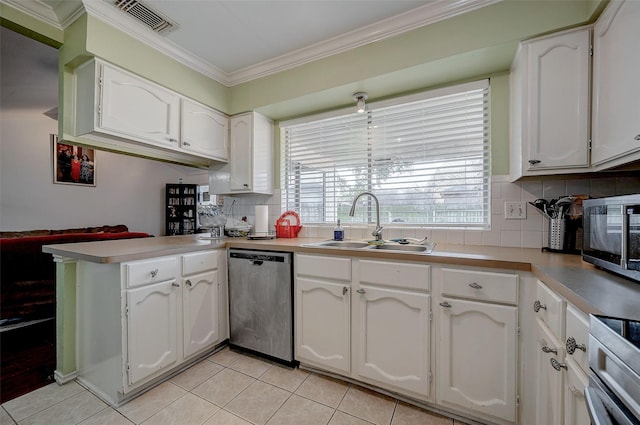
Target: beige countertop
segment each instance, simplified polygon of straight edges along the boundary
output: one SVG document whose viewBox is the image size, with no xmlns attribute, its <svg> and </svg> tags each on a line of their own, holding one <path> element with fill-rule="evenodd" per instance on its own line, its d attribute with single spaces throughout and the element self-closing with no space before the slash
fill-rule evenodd
<svg viewBox="0 0 640 425">
<path fill-rule="evenodd" d="M 203 240 L 197 235 L 73 243 L 43 246 L 43 251 L 59 256 L 100 263 L 114 263 L 202 250 L 230 247 L 237 248 L 363 257 L 405 261 L 413 261 L 453 265 L 498 268 L 519 271 L 529 271 L 577 307 L 587 313 L 601 314 L 640 320 L 640 284 L 598 269 L 592 265 L 582 261 L 580 256 L 550 253 L 535 249 L 453 245 L 438 245 L 431 254 L 333 248 L 308 247 L 303 245 L 324 240 L 317 238 L 303 238 L 260 240 L 249 240 L 242 238 L 228 238 L 221 240 Z"/>
<path fill-rule="evenodd" d="M 190 235 L 186 236 L 172 236 L 130 239 L 124 239 L 84 242 L 48 245 L 43 246 L 43 252 L 84 261 L 99 263 L 117 263 L 162 256 L 186 253 L 201 250 L 221 248 L 225 247 L 224 241 L 218 240 L 203 240 L 195 236 Z"/>
</svg>

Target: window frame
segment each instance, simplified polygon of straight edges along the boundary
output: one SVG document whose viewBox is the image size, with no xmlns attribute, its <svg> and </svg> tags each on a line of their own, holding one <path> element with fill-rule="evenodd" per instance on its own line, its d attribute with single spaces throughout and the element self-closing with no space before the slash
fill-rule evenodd
<svg viewBox="0 0 640 425">
<path fill-rule="evenodd" d="M 482 193 L 481 198 L 483 207 L 482 214 L 485 222 L 479 223 L 466 222 L 462 224 L 438 223 L 418 223 L 384 222 L 386 227 L 414 227 L 438 229 L 448 228 L 460 230 L 470 229 L 475 230 L 490 230 L 491 226 L 491 107 L 491 89 L 490 78 L 439 88 L 413 94 L 367 103 L 367 116 L 371 118 L 370 111 L 414 102 L 418 102 L 445 96 L 458 94 L 473 90 L 486 89 L 486 117 L 484 127 L 487 135 L 483 138 L 482 187 Z M 280 155 L 282 191 L 281 197 L 283 206 L 286 206 L 285 200 L 287 179 L 286 177 L 287 169 L 285 150 L 287 146 L 286 135 L 287 128 L 296 125 L 305 124 L 354 114 L 354 107 L 349 107 L 307 116 L 285 121 L 279 123 L 281 144 Z M 323 208 L 322 221 L 312 221 L 308 223 L 319 226 L 333 225 L 335 220 L 327 218 L 327 208 L 328 200 L 324 191 L 322 204 Z M 367 222 L 361 225 L 367 225 L 375 221 L 375 214 L 373 200 L 369 197 L 364 197 L 360 199 L 366 201 L 366 212 Z M 363 163 L 368 170 L 368 180 L 371 184 L 371 163 Z M 323 186 L 326 191 L 326 172 L 323 172 Z M 299 200 L 295 205 L 300 206 Z"/>
</svg>

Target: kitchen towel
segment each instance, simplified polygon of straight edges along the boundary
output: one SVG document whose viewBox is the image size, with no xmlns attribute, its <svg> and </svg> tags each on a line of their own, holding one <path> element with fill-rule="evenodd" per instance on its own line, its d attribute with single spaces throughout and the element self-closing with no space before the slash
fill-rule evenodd
<svg viewBox="0 0 640 425">
<path fill-rule="evenodd" d="M 268 206 L 264 205 L 256 205 L 255 208 L 255 222 L 254 233 L 257 235 L 264 235 L 268 234 Z"/>
</svg>

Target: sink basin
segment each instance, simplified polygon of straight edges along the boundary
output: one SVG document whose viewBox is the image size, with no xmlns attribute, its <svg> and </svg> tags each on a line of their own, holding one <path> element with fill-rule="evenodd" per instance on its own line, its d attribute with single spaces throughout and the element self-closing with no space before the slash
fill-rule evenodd
<svg viewBox="0 0 640 425">
<path fill-rule="evenodd" d="M 349 241 L 336 241 L 330 240 L 332 241 L 326 241 L 308 244 L 305 246 L 322 247 L 326 247 L 351 248 L 353 249 L 364 248 L 368 246 L 367 242 Z"/>
<path fill-rule="evenodd" d="M 397 251 L 414 252 L 425 252 L 429 253 L 433 250 L 433 246 L 417 245 L 412 245 L 390 244 L 384 244 L 380 245 L 372 245 L 369 247 L 370 249 L 385 250 Z"/>
<path fill-rule="evenodd" d="M 424 245 L 420 245 L 389 243 L 384 243 L 380 245 L 371 244 L 364 241 L 339 241 L 329 240 L 325 241 L 306 244 L 302 246 L 321 248 L 339 248 L 363 250 L 397 251 L 411 253 L 424 253 L 428 254 L 432 252 L 436 244 L 432 242 Z"/>
</svg>

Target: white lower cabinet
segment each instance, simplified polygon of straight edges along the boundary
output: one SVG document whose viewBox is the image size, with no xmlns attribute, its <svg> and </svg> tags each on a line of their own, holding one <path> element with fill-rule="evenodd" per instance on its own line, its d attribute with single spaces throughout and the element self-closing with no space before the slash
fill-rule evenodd
<svg viewBox="0 0 640 425">
<path fill-rule="evenodd" d="M 422 398 L 429 397 L 430 359 L 429 351 L 430 345 L 430 331 L 429 314 L 430 298 L 428 294 L 396 289 L 379 288 L 361 283 L 354 296 L 353 304 L 354 308 L 352 325 L 354 338 L 354 356 L 353 372 L 359 379 L 372 380 L 385 386 L 410 392 Z"/>
<path fill-rule="evenodd" d="M 491 416 L 515 422 L 516 414 L 517 376 L 517 307 L 488 304 L 466 300 L 443 298 L 442 304 L 447 305 L 438 316 L 441 338 L 437 345 L 439 364 L 437 382 L 439 402 L 472 410 L 479 414 Z"/>
<path fill-rule="evenodd" d="M 561 364 L 564 355 L 562 345 L 546 326 L 546 325 L 538 319 L 537 353 L 536 357 L 537 361 L 536 411 L 536 425 L 545 425 L 554 424 L 561 425 L 563 420 L 563 383 L 561 371 L 557 370 L 552 366 Z"/>
<path fill-rule="evenodd" d="M 308 278 L 298 277 L 296 281 L 295 300 L 295 330 L 296 334 L 295 347 L 297 360 L 320 368 L 343 374 L 350 374 L 350 345 L 351 341 L 350 324 L 350 283 L 328 282 Z"/>
<path fill-rule="evenodd" d="M 442 296 L 435 308 L 439 338 L 437 342 L 437 374 L 436 378 L 437 402 L 445 406 L 467 410 L 478 416 L 505 423 L 515 423 L 517 418 L 518 334 L 518 275 L 512 274 L 443 268 L 442 273 Z"/>
<path fill-rule="evenodd" d="M 183 278 L 183 335 L 184 357 L 187 358 L 207 348 L 219 340 L 219 326 L 218 295 L 219 291 L 218 272 L 214 271 Z"/>
<path fill-rule="evenodd" d="M 584 390 L 588 385 L 588 378 L 580 368 L 577 363 L 570 359 L 566 359 L 566 363 L 564 395 L 564 425 L 588 425 L 591 423 L 584 394 Z"/>
<path fill-rule="evenodd" d="M 332 372 L 417 398 L 426 400 L 430 395 L 430 332 L 429 266 L 422 264 L 354 259 L 343 257 L 297 254 L 295 288 L 296 333 L 295 350 L 296 359 L 303 364 Z"/>
<path fill-rule="evenodd" d="M 144 286 L 126 291 L 127 307 L 126 313 L 127 335 L 128 381 L 129 385 L 133 385 L 162 369 L 176 362 L 178 358 L 177 326 L 178 320 L 178 295 L 180 295 L 180 286 L 174 279 L 166 282 Z"/>
<path fill-rule="evenodd" d="M 117 264 L 101 264 L 82 261 L 78 263 L 78 315 L 79 325 L 78 346 L 79 380 L 108 403 L 117 405 L 166 376 L 214 347 L 221 338 L 220 316 L 228 312 L 221 310 L 219 268 L 219 259 L 225 258 L 217 249 L 164 257 L 153 258 Z"/>
<path fill-rule="evenodd" d="M 537 310 L 537 327 L 536 378 L 536 425 L 554 424 L 563 425 L 587 425 L 591 423 L 583 391 L 588 384 L 589 367 L 587 358 L 588 348 L 588 316 L 569 303 L 542 282 L 538 281 L 536 299 L 533 310 Z"/>
</svg>

